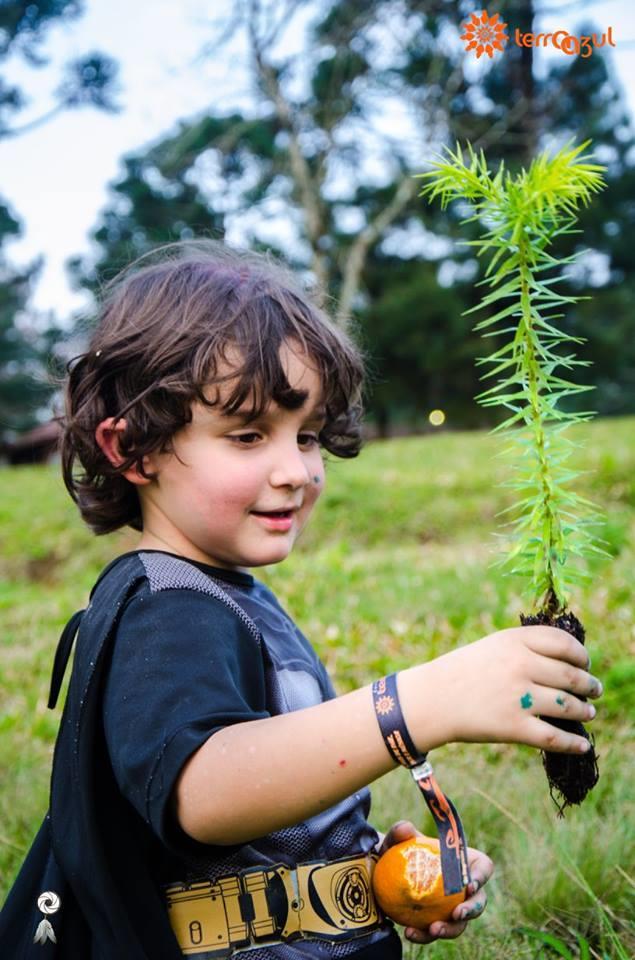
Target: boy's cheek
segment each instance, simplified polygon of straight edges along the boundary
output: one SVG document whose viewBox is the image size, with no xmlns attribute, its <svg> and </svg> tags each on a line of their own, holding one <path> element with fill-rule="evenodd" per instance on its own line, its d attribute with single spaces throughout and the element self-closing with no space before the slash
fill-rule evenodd
<svg viewBox="0 0 635 960">
<path fill-rule="evenodd" d="M 323 491 L 324 485 L 324 478 L 323 474 L 320 475 L 316 472 L 312 479 L 310 486 L 306 488 L 303 507 L 304 521 L 306 522 L 312 510 Z"/>
<path fill-rule="evenodd" d="M 312 481 L 307 490 L 307 493 L 311 493 L 314 502 L 317 500 L 324 490 L 326 477 L 324 464 L 321 455 L 318 461 L 316 459 L 315 468 L 312 474 Z"/>
</svg>

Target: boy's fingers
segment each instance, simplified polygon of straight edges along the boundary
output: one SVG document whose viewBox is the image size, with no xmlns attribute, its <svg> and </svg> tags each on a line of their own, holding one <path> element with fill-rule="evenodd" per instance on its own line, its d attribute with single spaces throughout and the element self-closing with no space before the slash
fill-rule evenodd
<svg viewBox="0 0 635 960">
<path fill-rule="evenodd" d="M 585 646 L 567 632 L 558 628 L 540 625 L 527 625 L 517 629 L 522 629 L 526 644 L 534 651 L 552 659 L 561 660 L 586 670 L 591 662 Z"/>
<path fill-rule="evenodd" d="M 597 698 L 601 696 L 603 692 L 602 684 L 598 679 L 586 671 L 575 666 L 551 659 L 544 656 L 540 656 L 535 659 L 531 669 L 531 676 L 533 681 L 546 687 L 568 691 L 584 697 Z"/>
<path fill-rule="evenodd" d="M 465 930 L 467 926 L 467 921 L 439 921 L 430 925 L 428 933 L 435 939 L 453 939 L 461 935 Z"/>
<path fill-rule="evenodd" d="M 389 841 L 389 845 L 393 845 L 418 835 L 419 832 L 412 822 L 404 820 L 403 821 L 399 821 L 391 827 L 385 839 Z"/>
<path fill-rule="evenodd" d="M 488 900 L 487 895 L 484 891 L 480 891 L 456 907 L 452 914 L 452 919 L 456 922 L 466 921 L 474 919 L 480 916 L 486 908 Z"/>
<path fill-rule="evenodd" d="M 547 752 L 580 754 L 586 752 L 590 749 L 590 743 L 585 737 L 579 736 L 560 729 L 538 717 L 531 717 L 531 724 L 530 731 L 525 739 L 524 735 L 521 742 Z"/>
<path fill-rule="evenodd" d="M 403 820 L 395 823 L 389 830 L 385 836 L 381 845 L 378 851 L 380 855 L 390 847 L 414 836 L 420 835 L 420 831 L 409 821 Z"/>
<path fill-rule="evenodd" d="M 442 923 L 435 923 L 427 930 L 409 927 L 405 931 L 405 936 L 410 942 L 423 945 L 431 943 L 439 939 L 453 939 L 461 935 L 466 928 L 467 922 L 456 923 L 456 922 L 447 921 Z"/>
<path fill-rule="evenodd" d="M 592 721 L 596 714 L 595 707 L 590 703 L 585 701 L 563 689 L 531 685 L 519 701 L 519 707 L 537 716 L 559 719 L 566 719 L 586 723 Z"/>
<path fill-rule="evenodd" d="M 468 887 L 468 892 L 471 896 L 484 886 L 491 878 L 495 869 L 495 865 L 489 856 L 481 851 L 474 848 L 468 847 L 467 850 L 470 869 L 472 879 Z"/>
<path fill-rule="evenodd" d="M 415 944 L 428 944 L 434 942 L 438 937 L 432 935 L 426 930 L 422 930 L 415 928 L 407 927 L 404 932 L 406 939 Z"/>
</svg>

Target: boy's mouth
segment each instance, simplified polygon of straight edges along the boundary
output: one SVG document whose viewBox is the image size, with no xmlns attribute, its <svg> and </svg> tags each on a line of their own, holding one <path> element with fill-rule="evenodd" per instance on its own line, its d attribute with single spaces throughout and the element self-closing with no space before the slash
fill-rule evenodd
<svg viewBox="0 0 635 960">
<path fill-rule="evenodd" d="M 255 510 L 251 511 L 254 517 L 261 522 L 265 529 L 273 533 L 288 533 L 292 528 L 294 524 L 294 518 L 295 508 L 286 510 L 266 511 L 259 511 Z"/>
</svg>

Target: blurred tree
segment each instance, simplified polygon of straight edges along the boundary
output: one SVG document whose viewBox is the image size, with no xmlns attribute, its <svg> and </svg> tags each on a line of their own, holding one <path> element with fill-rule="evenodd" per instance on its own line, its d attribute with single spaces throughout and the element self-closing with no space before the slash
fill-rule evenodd
<svg viewBox="0 0 635 960">
<path fill-rule="evenodd" d="M 114 186 L 114 199 L 94 236 L 102 248 L 98 262 L 74 261 L 76 281 L 91 286 L 157 241 L 177 238 L 186 230 L 239 233 L 246 242 L 281 253 L 338 301 L 338 320 L 358 319 L 377 374 L 370 408 L 385 429 L 394 413 L 423 413 L 431 402 L 454 412 L 454 423 L 480 422 L 484 414 L 471 401 L 478 388 L 473 360 L 481 348 L 461 310 L 475 302 L 472 284 L 479 268 L 469 247 L 457 247 L 459 209 L 440 213 L 416 199 L 420 184 L 413 176 L 444 143 L 468 139 L 495 164 L 500 157 L 519 165 L 551 139 L 568 136 L 573 118 L 599 148 L 615 137 L 606 122 L 606 103 L 625 111 L 602 51 L 596 51 L 591 71 L 588 60 L 549 61 L 540 77 L 534 71 L 531 49 L 508 44 L 506 52 L 474 81 L 459 37 L 462 23 L 475 8 L 469 0 L 349 0 L 317 5 L 313 0 L 237 0 L 204 54 L 221 56 L 229 39 L 240 33 L 247 45 L 254 104 L 248 111 L 212 112 L 181 122 L 176 130 L 145 153 L 128 160 L 125 178 Z M 522 29 L 531 30 L 535 14 L 533 0 L 518 0 L 509 6 Z M 590 103 L 600 97 L 597 110 L 567 114 L 560 110 L 568 90 Z M 303 24 L 305 41 L 301 49 L 294 49 L 292 23 Z M 193 219 L 186 219 L 185 189 L 196 206 Z M 148 201 L 158 196 L 156 213 Z"/>
<path fill-rule="evenodd" d="M 487 417 L 465 402 L 477 392 L 478 381 L 474 358 L 478 345 L 476 336 L 471 335 L 461 314 L 466 305 L 457 286 L 439 287 L 436 266 L 430 262 L 413 262 L 392 254 L 373 260 L 373 270 L 369 269 L 366 284 L 369 302 L 364 314 L 364 332 L 375 359 L 371 372 L 375 381 L 371 401 L 371 410 L 380 435 L 387 435 L 391 422 L 398 421 L 423 426 L 432 410 L 442 408 L 450 423 L 472 426 L 487 423 Z"/>
<path fill-rule="evenodd" d="M 0 404 L 1 415 L 0 432 L 9 427 L 17 429 L 31 425 L 27 411 L 31 409 L 34 401 L 36 409 L 40 400 L 46 399 L 46 392 L 38 391 L 39 397 L 33 397 L 32 389 L 37 386 L 32 379 L 32 366 L 38 364 L 39 356 L 16 323 L 16 319 L 27 297 L 30 279 L 37 268 L 37 264 L 23 271 L 12 270 L 2 258 L 0 265 Z M 4 238 L 19 233 L 19 225 L 4 206 L 0 206 L 0 237 Z"/>
<path fill-rule="evenodd" d="M 198 187 L 187 179 L 185 170 L 168 179 L 159 172 L 155 150 L 140 156 L 130 156 L 124 159 L 125 176 L 113 186 L 113 200 L 102 216 L 102 221 L 91 237 L 100 246 L 102 253 L 97 263 L 89 258 L 75 257 L 68 264 L 71 275 L 77 284 L 95 293 L 104 281 L 111 279 L 126 265 L 158 244 L 209 234 L 219 237 L 224 233 L 224 217 L 210 206 Z"/>
<path fill-rule="evenodd" d="M 309 269 L 318 285 L 337 298 L 340 323 L 355 312 L 364 315 L 369 289 L 365 274 L 369 256 L 398 224 L 408 229 L 422 221 L 442 224 L 443 218 L 415 203 L 418 184 L 412 177 L 424 157 L 444 142 L 455 96 L 465 99 L 452 122 L 456 130 L 471 112 L 461 50 L 437 41 L 443 29 L 460 22 L 459 2 L 396 3 L 392 0 L 317 5 L 309 0 L 240 0 L 204 54 L 216 56 L 239 30 L 246 38 L 255 105 L 249 111 L 213 112 L 180 123 L 176 131 L 143 154 L 127 158 L 125 175 L 113 188 L 113 199 L 93 236 L 101 248 L 97 263 L 77 257 L 70 265 L 77 282 L 92 289 L 154 243 L 208 230 L 221 237 L 228 227 L 238 227 L 247 242 L 283 254 L 301 269 Z M 288 53 L 286 30 L 295 14 L 312 16 L 304 51 Z M 484 128 L 477 145 L 484 147 L 505 133 L 504 121 L 490 134 Z M 291 237 L 285 243 L 274 240 L 276 224 L 283 220 Z M 439 329 L 427 316 L 421 319 L 433 332 Z M 392 350 L 392 338 L 383 338 L 383 348 Z M 380 274 L 389 284 L 390 270 Z M 418 259 L 426 259 L 419 244 Z"/>
<path fill-rule="evenodd" d="M 571 277 L 569 287 L 573 293 L 591 296 L 568 311 L 564 329 L 589 340 L 581 352 L 594 362 L 590 368 L 580 368 L 578 382 L 596 385 L 596 391 L 579 400 L 579 408 L 590 406 L 602 414 L 622 414 L 635 412 L 635 317 L 631 305 L 635 298 L 635 136 L 632 117 L 626 107 L 623 94 L 608 57 L 594 55 L 589 59 L 571 58 L 567 69 L 558 64 L 547 78 L 543 88 L 545 131 L 560 130 L 581 142 L 590 137 L 597 159 L 607 165 L 607 187 L 580 216 L 580 246 L 587 250 L 584 261 Z M 598 25 L 583 20 L 575 31 L 586 36 L 598 31 Z M 553 252 L 560 257 L 563 248 L 561 243 Z"/>
<path fill-rule="evenodd" d="M 27 429 L 35 423 L 37 414 L 53 391 L 46 374 L 50 350 L 61 333 L 52 321 L 40 322 L 28 315 L 26 309 L 31 283 L 38 273 L 40 263 L 36 262 L 25 268 L 15 269 L 9 263 L 3 249 L 7 241 L 21 232 L 19 222 L 6 204 L 0 200 L 0 434 Z M 17 136 L 49 120 L 61 111 L 88 105 L 112 112 L 119 109 L 115 101 L 117 69 L 116 61 L 101 53 L 93 52 L 66 64 L 64 77 L 55 92 L 55 105 L 24 124 L 15 123 L 15 117 L 29 105 L 24 93 L 0 74 L 0 139 Z M 40 50 L 47 29 L 53 24 L 77 18 L 83 11 L 83 4 L 77 0 L 19 0 L 0 3 L 0 71 L 12 55 L 20 57 L 34 68 L 41 68 L 47 61 Z"/>
<path fill-rule="evenodd" d="M 67 64 L 64 77 L 55 92 L 56 104 L 22 126 L 12 126 L 11 122 L 15 115 L 27 106 L 27 100 L 20 88 L 10 84 L 0 74 L 0 137 L 15 136 L 49 120 L 60 111 L 90 105 L 112 112 L 119 110 L 115 97 L 117 90 L 117 63 L 110 57 L 100 52 L 92 52 Z M 0 65 L 12 55 L 20 57 L 33 67 L 40 68 L 47 62 L 40 49 L 46 30 L 55 22 L 67 22 L 82 15 L 84 6 L 81 0 L 38 0 L 37 4 L 29 0 L 0 3 Z"/>
</svg>

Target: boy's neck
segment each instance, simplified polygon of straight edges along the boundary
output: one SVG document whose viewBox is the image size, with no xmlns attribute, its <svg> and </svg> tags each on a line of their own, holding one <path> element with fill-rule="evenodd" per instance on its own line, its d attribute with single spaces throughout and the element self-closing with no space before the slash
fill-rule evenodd
<svg viewBox="0 0 635 960">
<path fill-rule="evenodd" d="M 177 545 L 166 542 L 161 538 L 144 530 L 135 548 L 137 550 L 147 550 L 160 551 L 218 569 L 250 575 L 249 568 L 228 565 L 208 556 L 193 545 L 185 549 Z"/>
</svg>

